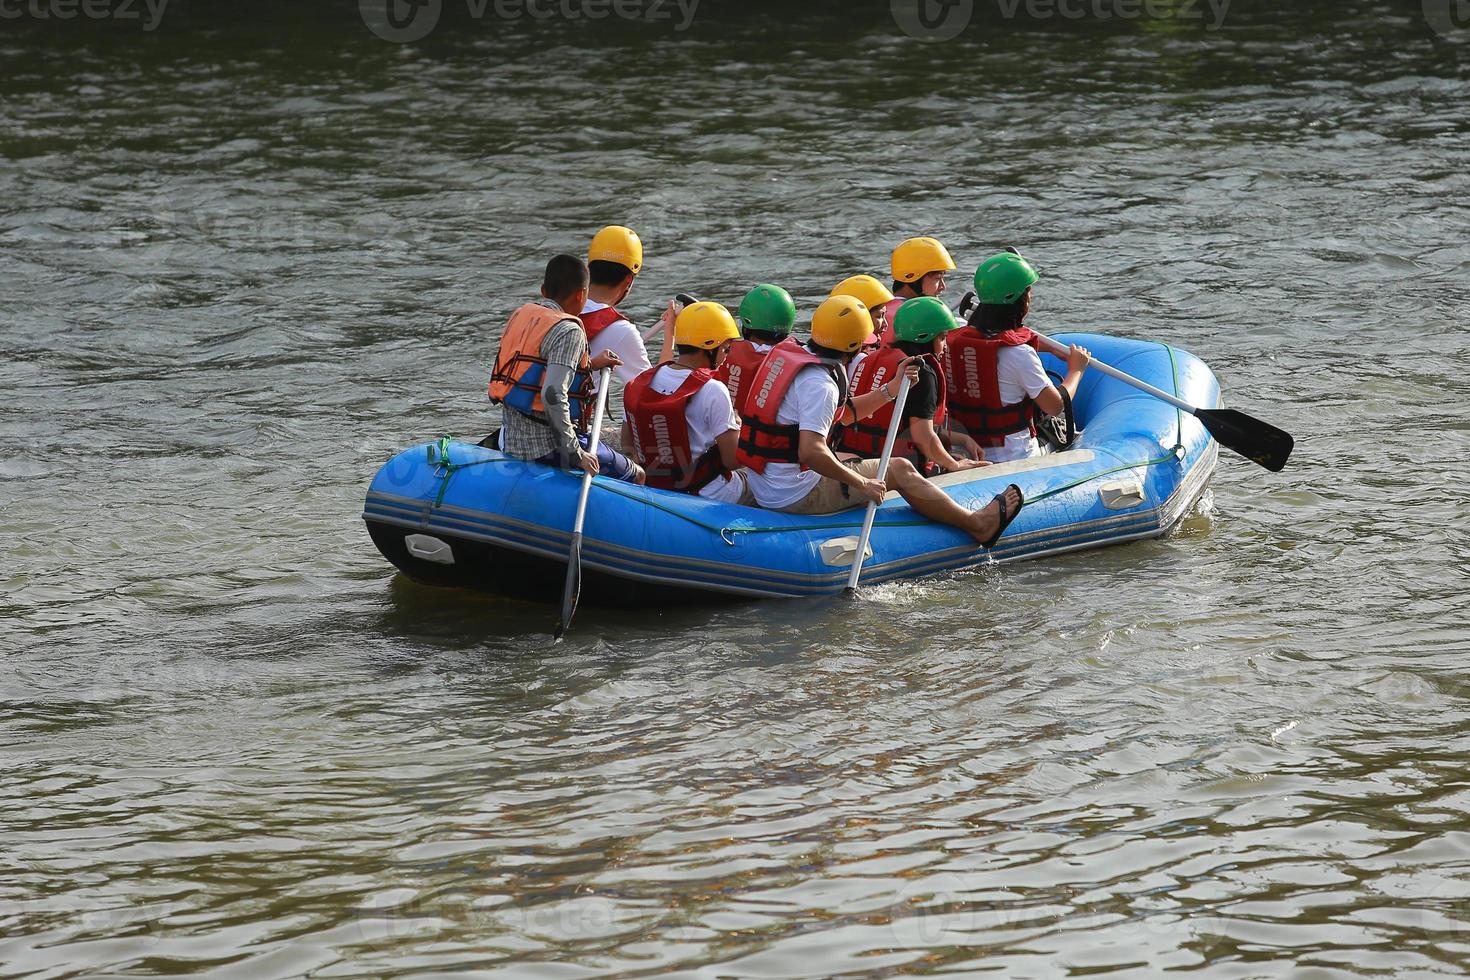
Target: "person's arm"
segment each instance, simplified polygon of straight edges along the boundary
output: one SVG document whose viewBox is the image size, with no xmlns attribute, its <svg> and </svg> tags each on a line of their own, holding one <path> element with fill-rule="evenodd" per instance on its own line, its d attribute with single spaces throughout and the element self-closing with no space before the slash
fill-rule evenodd
<svg viewBox="0 0 1470 980">
<path fill-rule="evenodd" d="M 675 301 L 671 300 L 660 321 L 663 337 L 663 341 L 658 363 L 662 364 L 672 359 L 674 355 L 676 333 L 674 326 L 677 316 L 675 305 Z"/>
<path fill-rule="evenodd" d="M 932 419 L 914 418 L 910 420 L 910 439 L 926 458 L 938 464 L 947 472 L 955 472 L 975 468 L 986 464 L 976 460 L 958 460 L 953 457 L 944 445 L 935 428 Z"/>
<path fill-rule="evenodd" d="M 544 410 L 558 450 L 565 458 L 578 460 L 583 470 L 594 475 L 599 471 L 596 454 L 584 452 L 578 442 L 571 419 L 569 389 L 577 365 L 585 352 L 586 345 L 585 336 L 576 321 L 563 321 L 543 340 L 542 353 L 547 365 L 544 373 L 541 394 Z"/>
<path fill-rule="evenodd" d="M 578 442 L 570 416 L 570 405 L 569 390 L 573 369 L 564 365 L 548 364 L 544 374 L 541 395 L 547 418 L 558 450 L 565 458 L 578 460 L 583 470 L 594 475 L 598 472 L 598 462 L 595 454 L 584 452 Z"/>
<path fill-rule="evenodd" d="M 617 355 L 619 360 L 613 372 L 622 383 L 626 385 L 651 367 L 646 349 L 636 329 L 629 321 L 623 320 L 614 323 L 600 333 L 594 342 L 600 348 L 604 348 Z"/>
<path fill-rule="evenodd" d="M 956 450 L 964 453 L 972 460 L 981 461 L 985 459 L 984 449 L 970 436 L 966 433 L 956 432 L 951 429 L 947 434 L 950 444 L 951 453 Z"/>
<path fill-rule="evenodd" d="M 1068 372 L 1061 385 L 1067 392 L 1069 396 L 1075 399 L 1078 386 L 1091 358 L 1090 351 L 1074 344 L 1069 349 L 1067 355 Z M 1044 390 L 1033 396 L 1033 400 L 1044 413 L 1050 416 L 1062 415 L 1065 406 L 1061 394 L 1049 383 Z"/>
<path fill-rule="evenodd" d="M 900 378 L 894 378 L 870 392 L 851 400 L 850 408 L 844 408 L 839 419 L 841 424 L 848 425 L 858 420 L 868 418 L 884 406 L 896 400 L 901 384 Z M 911 357 L 901 363 L 904 373 L 908 375 L 911 386 L 919 380 L 919 358 Z"/>
<path fill-rule="evenodd" d="M 723 467 L 730 472 L 739 466 L 737 456 L 739 435 L 743 423 L 735 410 L 730 393 L 723 383 L 712 379 L 700 394 L 710 399 L 708 410 L 712 428 L 718 428 L 722 423 L 725 429 L 715 439 Z"/>
<path fill-rule="evenodd" d="M 730 472 L 734 470 L 739 466 L 737 458 L 739 430 L 729 430 L 717 437 L 715 442 L 718 449 L 723 467 Z"/>
</svg>

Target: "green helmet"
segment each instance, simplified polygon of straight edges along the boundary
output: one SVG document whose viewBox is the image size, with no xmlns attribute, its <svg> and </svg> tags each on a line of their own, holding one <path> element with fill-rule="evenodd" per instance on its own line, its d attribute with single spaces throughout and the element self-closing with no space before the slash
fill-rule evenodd
<svg viewBox="0 0 1470 980">
<path fill-rule="evenodd" d="M 752 330 L 784 337 L 790 334 L 794 328 L 797 315 L 796 306 L 791 296 L 784 288 L 770 284 L 760 284 L 749 291 L 740 304 L 737 319 L 743 331 Z"/>
<path fill-rule="evenodd" d="M 1007 251 L 991 257 L 980 265 L 975 274 L 974 283 L 978 301 L 983 304 L 1010 304 L 1018 301 L 1028 288 L 1039 280 L 1039 276 L 1028 262 L 1018 254 Z"/>
<path fill-rule="evenodd" d="M 941 335 L 960 326 L 947 306 L 939 298 L 926 296 L 909 299 L 900 306 L 895 316 L 893 326 L 895 338 L 900 341 L 919 343 L 929 342 Z"/>
</svg>

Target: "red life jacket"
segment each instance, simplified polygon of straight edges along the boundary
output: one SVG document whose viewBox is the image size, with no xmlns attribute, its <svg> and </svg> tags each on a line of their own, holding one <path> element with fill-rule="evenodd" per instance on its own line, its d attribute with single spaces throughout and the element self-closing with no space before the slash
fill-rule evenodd
<svg viewBox="0 0 1470 980">
<path fill-rule="evenodd" d="M 778 424 L 778 412 L 794 380 L 803 369 L 818 365 L 828 370 L 844 407 L 847 403 L 847 387 L 845 370 L 839 362 L 820 357 L 802 345 L 781 343 L 768 352 L 756 373 L 745 401 L 738 406 L 743 422 L 738 445 L 737 462 L 762 474 L 770 462 L 799 464 L 799 424 Z"/>
<path fill-rule="evenodd" d="M 754 342 L 742 339 L 733 343 L 724 362 L 715 372 L 715 377 L 727 386 L 737 411 L 741 409 L 757 372 L 768 352 L 757 350 Z M 795 340 L 788 336 L 780 341 L 778 345 L 799 346 Z"/>
<path fill-rule="evenodd" d="M 690 370 L 688 377 L 671 393 L 663 394 L 651 385 L 658 370 L 675 362 L 667 362 L 642 373 L 624 388 L 624 402 L 640 463 L 647 473 L 647 485 L 663 489 L 696 494 L 707 485 L 728 472 L 722 464 L 718 444 L 713 444 L 695 460 L 693 456 L 686 410 L 690 402 L 714 375 L 710 369 Z"/>
<path fill-rule="evenodd" d="M 998 352 L 1002 347 L 1037 346 L 1036 336 L 1029 328 L 1021 327 L 990 337 L 969 326 L 948 333 L 944 369 L 948 382 L 948 407 L 953 417 L 982 448 L 1003 446 L 1007 435 L 1028 430 L 1034 438 L 1035 405 L 1031 397 L 1007 406 L 1000 401 L 998 370 Z"/>
<path fill-rule="evenodd" d="M 580 317 L 585 328 L 589 343 L 589 350 L 593 350 L 590 345 L 597 335 L 609 326 L 614 323 L 627 318 L 612 306 L 607 306 L 602 309 L 589 313 L 583 313 Z"/>
<path fill-rule="evenodd" d="M 873 415 L 842 428 L 835 445 L 840 450 L 853 453 L 865 459 L 880 457 L 896 403 L 888 403 L 879 408 Z M 898 365 L 910 355 L 895 347 L 882 347 L 864 357 L 854 371 L 850 387 L 850 396 L 854 399 L 874 391 L 899 375 Z M 937 410 L 933 420 L 935 427 L 942 426 L 945 420 L 946 384 L 942 367 L 932 354 L 924 354 L 924 358 L 935 372 L 938 388 Z M 903 437 L 902 432 L 894 447 L 894 455 L 908 457 L 918 462 L 925 461 L 910 439 Z"/>
</svg>

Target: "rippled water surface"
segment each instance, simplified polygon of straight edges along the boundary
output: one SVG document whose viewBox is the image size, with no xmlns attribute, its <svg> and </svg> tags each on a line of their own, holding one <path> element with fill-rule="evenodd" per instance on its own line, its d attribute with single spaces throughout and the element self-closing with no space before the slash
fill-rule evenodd
<svg viewBox="0 0 1470 980">
<path fill-rule="evenodd" d="M 925 45 L 901 35 L 883 5 L 709 3 L 686 33 L 662 23 L 450 22 L 418 44 L 388 44 L 367 32 L 354 9 L 284 5 L 221 22 L 182 8 L 158 29 L 26 19 L 0 22 L 0 583 L 0 975 L 61 977 L 206 971 L 224 977 L 482 974 L 512 976 L 1155 975 L 1167 969 L 1222 977 L 1462 974 L 1470 963 L 1470 632 L 1466 628 L 1470 258 L 1470 37 L 1432 32 L 1418 3 L 1314 3 L 1232 10 L 1219 31 L 1176 19 L 1041 21 L 982 14 L 957 41 Z M 630 610 L 584 607 L 569 639 L 552 646 L 553 608 L 428 589 L 394 576 L 358 518 L 367 480 L 393 451 L 429 437 L 489 430 L 482 385 L 500 323 L 534 288 L 544 259 L 617 220 L 640 228 L 650 254 L 630 307 L 646 320 L 676 288 L 734 303 L 754 280 L 784 281 L 807 309 L 842 275 L 881 268 L 895 241 L 936 232 L 968 268 L 1004 243 L 1020 244 L 1043 270 L 1038 324 L 1157 338 L 1196 352 L 1217 370 L 1229 404 L 1294 431 L 1300 448 L 1282 475 L 1223 457 L 1208 509 L 1164 540 L 866 591 L 858 600 Z"/>
</svg>

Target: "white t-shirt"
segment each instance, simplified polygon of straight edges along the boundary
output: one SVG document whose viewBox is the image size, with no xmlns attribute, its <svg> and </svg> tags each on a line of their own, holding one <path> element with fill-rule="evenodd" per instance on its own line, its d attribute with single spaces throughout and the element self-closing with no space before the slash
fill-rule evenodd
<svg viewBox="0 0 1470 980">
<path fill-rule="evenodd" d="M 620 319 L 605 327 L 588 345 L 588 356 L 594 357 L 610 349 L 622 359 L 622 364 L 613 369 L 614 375 L 625 385 L 652 367 L 645 345 L 636 327 L 626 319 Z M 607 304 L 588 300 L 582 311 L 583 315 L 606 309 Z"/>
<path fill-rule="evenodd" d="M 741 423 L 733 408 L 731 397 L 726 385 L 711 377 L 686 405 L 685 414 L 688 427 L 691 453 L 696 459 L 708 450 L 719 436 L 728 431 L 739 431 Z M 743 493 L 743 484 L 740 478 L 727 477 L 710 482 L 698 493 L 702 497 L 728 502 L 738 502 Z M 670 394 L 686 381 L 692 369 L 674 365 L 664 365 L 655 373 L 650 388 L 662 394 Z"/>
<path fill-rule="evenodd" d="M 997 353 L 997 368 L 1000 400 L 1004 405 L 1012 405 L 1027 397 L 1034 398 L 1052 384 L 1045 372 L 1037 351 L 1028 345 L 1001 348 Z M 997 463 L 1027 458 L 1041 454 L 1038 441 L 1024 430 L 1007 436 L 1003 447 L 985 447 L 986 460 Z"/>
<path fill-rule="evenodd" d="M 819 365 L 812 365 L 803 369 L 792 382 L 784 397 L 776 417 L 777 424 L 797 424 L 801 430 L 818 433 L 825 439 L 831 431 L 839 406 L 839 389 L 826 368 Z M 802 470 L 799 464 L 771 462 L 762 474 L 748 469 L 746 477 L 748 486 L 760 505 L 768 509 L 779 509 L 796 503 L 810 493 L 821 477 L 815 470 Z"/>
</svg>

